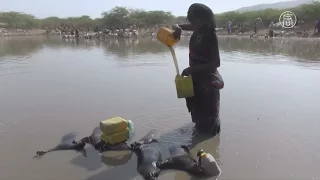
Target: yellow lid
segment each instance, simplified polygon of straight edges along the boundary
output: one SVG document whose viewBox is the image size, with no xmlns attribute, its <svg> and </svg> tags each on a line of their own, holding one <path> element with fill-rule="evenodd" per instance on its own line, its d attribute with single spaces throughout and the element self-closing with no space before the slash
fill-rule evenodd
<svg viewBox="0 0 320 180">
<path fill-rule="evenodd" d="M 200 156 L 203 157 L 201 156 L 206 156 L 207 155 L 204 151 Z"/>
</svg>

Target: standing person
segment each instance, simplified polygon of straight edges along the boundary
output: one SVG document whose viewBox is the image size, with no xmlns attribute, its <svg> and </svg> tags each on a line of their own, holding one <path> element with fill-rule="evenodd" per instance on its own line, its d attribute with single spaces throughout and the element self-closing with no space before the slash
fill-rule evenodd
<svg viewBox="0 0 320 180">
<path fill-rule="evenodd" d="M 269 37 L 273 37 L 274 31 L 274 23 L 275 22 L 271 21 L 269 27 Z"/>
<path fill-rule="evenodd" d="M 316 33 L 317 31 L 317 35 L 320 35 L 320 17 L 316 22 L 314 33 Z"/>
<path fill-rule="evenodd" d="M 241 33 L 243 34 L 244 33 L 244 29 L 245 27 L 243 23 L 241 23 Z"/>
<path fill-rule="evenodd" d="M 79 31 L 77 27 L 75 30 L 75 37 L 78 38 L 79 38 Z"/>
<path fill-rule="evenodd" d="M 254 21 L 254 33 L 257 34 L 257 21 Z"/>
<path fill-rule="evenodd" d="M 230 19 L 227 24 L 228 35 L 230 35 L 232 32 L 232 22 Z"/>
<path fill-rule="evenodd" d="M 192 121 L 195 123 L 197 128 L 201 131 L 212 132 L 214 136 L 220 132 L 220 121 L 219 117 L 220 101 L 220 90 L 224 85 L 222 78 L 217 69 L 220 65 L 220 59 L 217 36 L 215 30 L 216 26 L 213 12 L 210 8 L 203 4 L 195 3 L 189 7 L 187 18 L 190 24 L 174 25 L 174 34 L 175 38 L 179 38 L 181 34 L 181 30 L 194 31 L 189 42 L 189 67 L 183 70 L 181 75 L 186 76 L 192 75 L 194 90 L 194 97 L 190 98 L 186 98 L 187 106 L 188 110 L 191 114 Z"/>
</svg>

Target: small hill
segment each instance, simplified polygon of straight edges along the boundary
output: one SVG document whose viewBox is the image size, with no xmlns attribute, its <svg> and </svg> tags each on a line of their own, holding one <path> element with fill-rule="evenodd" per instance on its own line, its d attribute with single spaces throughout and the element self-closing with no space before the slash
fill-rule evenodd
<svg viewBox="0 0 320 180">
<path fill-rule="evenodd" d="M 251 11 L 262 10 L 270 8 L 275 9 L 279 9 L 292 8 L 301 5 L 301 4 L 310 3 L 313 1 L 311 0 L 294 0 L 290 1 L 284 1 L 275 3 L 265 4 L 260 4 L 251 6 L 243 7 L 239 9 L 235 10 L 236 11 L 242 12 Z M 320 0 L 315 0 L 318 1 Z"/>
</svg>

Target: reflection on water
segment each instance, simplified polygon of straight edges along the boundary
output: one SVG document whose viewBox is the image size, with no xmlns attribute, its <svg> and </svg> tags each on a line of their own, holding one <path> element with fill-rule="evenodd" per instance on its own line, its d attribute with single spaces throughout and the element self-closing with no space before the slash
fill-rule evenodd
<svg viewBox="0 0 320 180">
<path fill-rule="evenodd" d="M 105 40 L 86 40 L 64 39 L 48 37 L 21 37 L 17 38 L 13 37 L 14 38 L 4 38 L 0 39 L 0 57 L 5 56 L 27 56 L 38 51 L 43 47 L 60 48 L 70 48 L 90 50 L 90 48 L 100 48 L 106 51 L 107 54 L 112 54 L 117 55 L 119 59 L 127 60 L 137 54 L 146 54 L 165 53 L 168 51 L 166 47 L 161 44 L 155 37 L 124 39 L 113 38 Z M 221 37 L 219 40 L 220 49 L 227 52 L 239 52 L 258 53 L 265 56 L 272 55 L 283 55 L 295 57 L 297 61 L 310 62 L 319 61 L 320 57 L 320 41 L 316 39 L 296 38 L 288 38 L 284 39 L 278 38 L 270 39 L 266 40 L 262 38 L 258 39 L 226 37 Z M 185 37 L 175 46 L 178 48 L 187 47 L 189 38 Z"/>
<path fill-rule="evenodd" d="M 258 53 L 265 56 L 274 55 L 283 55 L 292 57 L 296 57 L 295 59 L 296 61 L 309 62 L 320 61 L 320 41 L 315 39 L 295 38 L 287 38 L 285 39 L 277 38 L 265 40 L 263 39 L 235 38 L 220 38 L 220 45 L 219 43 L 221 49 L 227 52 L 231 52 L 235 51 L 236 52 L 243 51 L 253 53 Z"/>
<path fill-rule="evenodd" d="M 91 146 L 87 147 L 88 159 L 73 151 L 51 152 L 40 160 L 31 159 L 39 148 L 49 148 L 58 143 L 61 135 L 71 131 L 78 131 L 77 139 L 87 135 L 102 120 L 112 116 L 120 116 L 133 120 L 136 130 L 136 141 L 152 129 L 158 130 L 159 145 L 165 159 L 169 154 L 168 147 L 177 143 L 189 145 L 193 154 L 200 148 L 212 154 L 221 166 L 223 173 L 219 179 L 225 180 L 242 179 L 315 179 L 320 178 L 318 167 L 320 161 L 318 140 L 320 136 L 319 129 L 319 112 L 318 107 L 320 87 L 319 55 L 319 42 L 305 39 L 293 39 L 283 40 L 279 39 L 219 38 L 220 44 L 222 64 L 220 71 L 226 83 L 226 87 L 221 92 L 221 108 L 222 134 L 214 138 L 196 134 L 183 99 L 177 99 L 174 84 L 175 71 L 170 51 L 154 38 L 94 40 L 64 40 L 57 38 L 36 37 L 0 38 L 0 144 L 5 145 L 0 148 L 0 179 L 30 179 L 34 180 L 53 179 L 85 179 L 89 180 L 112 179 L 124 180 L 141 178 L 136 171 L 137 157 L 129 152 L 110 152 L 100 155 Z M 188 64 L 188 38 L 183 38 L 175 48 L 180 68 L 185 68 Z M 174 179 L 178 180 L 198 179 L 182 172 L 168 171 L 162 173 L 160 179 Z"/>
<path fill-rule="evenodd" d="M 43 38 L 34 38 L 28 37 L 30 38 L 0 38 L 0 57 L 5 56 L 27 56 L 31 54 L 36 52 L 42 48 L 44 40 Z"/>
</svg>

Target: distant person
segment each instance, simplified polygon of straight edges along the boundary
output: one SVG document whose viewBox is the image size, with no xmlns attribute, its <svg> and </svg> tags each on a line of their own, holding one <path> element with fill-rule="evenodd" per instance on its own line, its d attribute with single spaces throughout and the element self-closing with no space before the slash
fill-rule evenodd
<svg viewBox="0 0 320 180">
<path fill-rule="evenodd" d="M 72 28 L 71 33 L 72 37 L 74 34 L 74 30 Z"/>
<path fill-rule="evenodd" d="M 227 27 L 228 35 L 232 33 L 232 23 L 230 19 L 227 24 Z"/>
<path fill-rule="evenodd" d="M 318 36 L 320 33 L 320 18 L 316 21 L 315 30 L 315 34 L 317 31 Z"/>
<path fill-rule="evenodd" d="M 75 37 L 78 38 L 79 38 L 79 31 L 77 27 L 75 30 Z"/>
<path fill-rule="evenodd" d="M 271 21 L 269 27 L 269 37 L 273 37 L 274 31 L 274 23 L 275 22 Z"/>
<path fill-rule="evenodd" d="M 94 32 L 99 32 L 99 27 L 97 25 L 94 30 Z"/>
<path fill-rule="evenodd" d="M 255 21 L 254 24 L 254 33 L 257 34 L 257 21 Z"/>
<path fill-rule="evenodd" d="M 224 85 L 222 78 L 217 69 L 220 65 L 220 59 L 217 36 L 215 31 L 216 25 L 213 12 L 210 8 L 203 4 L 195 3 L 189 7 L 187 18 L 190 24 L 176 25 L 174 34 L 175 38 L 179 38 L 181 35 L 181 30 L 194 31 L 189 42 L 189 67 L 183 70 L 182 75 L 185 76 L 192 76 L 195 94 L 194 97 L 186 98 L 186 101 L 188 110 L 191 114 L 192 121 L 195 123 L 197 128 L 201 131 L 212 132 L 214 136 L 220 132 L 220 120 L 219 116 L 220 102 L 220 90 Z"/>
<path fill-rule="evenodd" d="M 239 34 L 241 31 L 241 24 L 238 24 L 237 30 Z"/>
<path fill-rule="evenodd" d="M 241 28 L 240 31 L 243 35 L 244 31 L 244 26 L 242 22 L 240 28 Z"/>
</svg>

